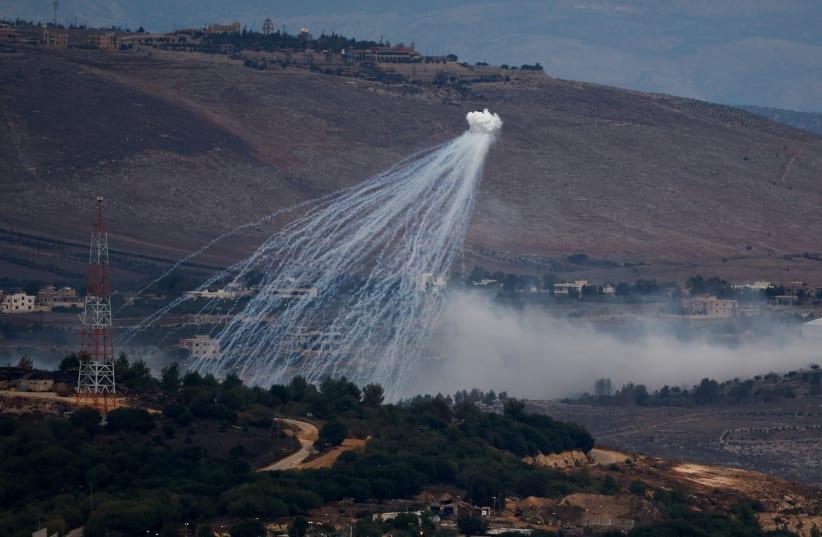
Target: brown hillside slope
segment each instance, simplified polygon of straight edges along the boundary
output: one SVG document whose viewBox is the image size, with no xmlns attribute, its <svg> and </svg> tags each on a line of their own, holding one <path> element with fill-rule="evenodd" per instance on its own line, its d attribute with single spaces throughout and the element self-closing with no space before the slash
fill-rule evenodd
<svg viewBox="0 0 822 537">
<path fill-rule="evenodd" d="M 528 270 L 546 270 L 545 263 L 580 251 L 599 259 L 648 264 L 636 270 L 616 269 L 598 274 L 601 278 L 676 277 L 700 271 L 741 279 L 759 277 L 780 280 L 807 278 L 822 284 L 822 262 L 784 257 L 788 254 L 822 251 L 822 139 L 728 107 L 523 74 L 509 83 L 478 84 L 463 92 L 397 87 L 295 70 L 255 71 L 219 56 L 181 55 L 160 52 L 103 54 L 95 51 L 24 49 L 0 61 L 0 166 L 4 191 L 0 228 L 81 243 L 85 241 L 92 193 L 101 185 L 110 203 L 113 239 L 121 249 L 174 259 L 227 229 L 282 207 L 361 180 L 421 148 L 446 140 L 464 131 L 464 112 L 486 106 L 499 113 L 506 125 L 490 156 L 469 238 L 466 263 L 478 260 L 487 266 L 529 262 Z M 223 245 L 202 262 L 221 263 L 235 258 L 261 239 L 261 233 L 251 233 Z M 59 265 L 75 263 L 54 252 L 33 252 L 9 240 L 2 245 L 15 255 L 46 258 Z M 3 258 L 0 265 L 4 270 L 16 262 Z"/>
</svg>

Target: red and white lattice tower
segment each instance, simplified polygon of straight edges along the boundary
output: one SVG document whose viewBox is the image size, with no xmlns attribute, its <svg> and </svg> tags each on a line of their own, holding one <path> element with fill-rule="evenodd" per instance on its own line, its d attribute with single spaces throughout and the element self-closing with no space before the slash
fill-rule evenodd
<svg viewBox="0 0 822 537">
<path fill-rule="evenodd" d="M 77 390 L 77 404 L 93 406 L 105 413 L 115 405 L 115 370 L 112 333 L 112 312 L 110 292 L 108 238 L 103 219 L 102 209 L 103 197 L 97 197 L 96 216 L 91 236 L 87 286 L 84 310 L 82 318 L 80 361 Z"/>
</svg>

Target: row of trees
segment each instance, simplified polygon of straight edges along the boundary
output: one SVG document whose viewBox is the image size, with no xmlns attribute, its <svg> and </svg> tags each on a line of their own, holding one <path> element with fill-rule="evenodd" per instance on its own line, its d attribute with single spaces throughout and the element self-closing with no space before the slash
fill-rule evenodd
<svg viewBox="0 0 822 537">
<path fill-rule="evenodd" d="M 734 299 L 750 302 L 761 301 L 785 294 L 785 288 L 778 285 L 762 290 L 736 289 L 730 282 L 718 277 L 705 277 L 701 275 L 690 276 L 683 287 L 675 282 L 659 282 L 654 279 L 637 279 L 633 284 L 628 282 L 612 282 L 615 296 L 626 299 L 666 295 L 675 300 L 681 298 L 684 290 L 693 295 L 705 294 L 724 299 Z M 511 296 L 534 289 L 546 291 L 553 295 L 554 284 L 565 281 L 554 273 L 548 273 L 542 276 L 523 274 L 516 274 L 499 271 L 492 272 L 476 265 L 464 280 L 469 286 L 488 279 L 495 280 L 499 286 L 500 296 Z M 580 293 L 575 289 L 569 290 L 569 298 L 593 299 L 603 294 L 603 285 L 591 284 L 582 288 Z M 576 254 L 567 258 L 569 263 L 590 267 L 610 267 L 612 262 L 591 260 L 584 254 Z M 804 300 L 822 299 L 822 291 L 815 294 L 800 290 L 798 298 L 800 302 Z"/>
<path fill-rule="evenodd" d="M 298 50 L 309 49 L 317 51 L 329 50 L 338 53 L 344 50 L 351 51 L 355 49 L 373 47 L 381 45 L 390 46 L 390 43 L 378 43 L 373 41 L 348 38 L 335 33 L 329 34 L 324 33 L 315 38 L 310 38 L 304 34 L 294 35 L 279 30 L 271 34 L 265 34 L 244 30 L 238 33 L 228 33 L 208 34 L 204 36 L 204 43 L 211 46 L 230 45 L 239 50 L 272 51 L 280 49 L 291 49 Z"/>
<path fill-rule="evenodd" d="M 816 364 L 807 371 L 792 371 L 782 375 L 771 373 L 744 380 L 736 379 L 720 382 L 706 377 L 690 389 L 666 385 L 650 393 L 644 384 L 627 383 L 614 392 L 609 378 L 598 379 L 595 383 L 593 395 L 585 393 L 573 401 L 575 402 L 608 406 L 624 406 L 628 405 L 647 406 L 694 406 L 718 404 L 736 404 L 755 400 L 762 401 L 771 401 L 781 398 L 796 398 L 798 389 L 813 396 L 822 394 L 822 372 Z"/>
</svg>

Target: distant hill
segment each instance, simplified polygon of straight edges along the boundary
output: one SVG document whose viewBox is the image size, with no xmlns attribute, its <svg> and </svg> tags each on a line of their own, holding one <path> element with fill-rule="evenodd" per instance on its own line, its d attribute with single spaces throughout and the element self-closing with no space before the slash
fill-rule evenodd
<svg viewBox="0 0 822 537">
<path fill-rule="evenodd" d="M 441 88 L 400 83 L 390 85 L 271 64 L 262 72 L 221 56 L 150 51 L 109 54 L 94 50 L 23 48 L 0 61 L 0 169 L 4 169 L 0 222 L 0 274 L 53 279 L 55 266 L 66 273 L 83 274 L 84 252 L 49 240 L 81 245 L 87 242 L 94 194 L 102 186 L 115 250 L 174 260 L 222 233 L 278 209 L 359 182 L 417 150 L 453 138 L 465 130 L 465 112 L 488 107 L 501 115 L 505 126 L 488 159 L 466 247 L 465 265 L 547 272 L 550 261 L 580 253 L 609 262 L 597 267 L 580 266 L 579 273 L 601 280 L 632 281 L 638 277 L 681 278 L 700 272 L 730 279 L 822 280 L 822 263 L 798 254 L 822 249 L 821 183 L 822 147 L 819 137 L 730 106 L 554 79 L 541 73 L 512 72 L 510 80 Z M 272 226 L 233 239 L 198 262 L 212 265 L 230 263 L 256 246 Z M 116 278 L 146 281 L 150 266 L 141 259 L 121 263 Z"/>
<path fill-rule="evenodd" d="M 797 128 L 818 134 L 822 134 L 822 113 L 816 113 L 800 112 L 789 110 L 746 105 L 739 107 L 745 110 L 758 115 L 766 117 L 774 121 Z"/>
</svg>

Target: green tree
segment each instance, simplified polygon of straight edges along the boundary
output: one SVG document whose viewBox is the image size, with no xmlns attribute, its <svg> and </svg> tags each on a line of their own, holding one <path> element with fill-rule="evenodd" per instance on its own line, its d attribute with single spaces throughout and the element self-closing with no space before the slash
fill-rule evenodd
<svg viewBox="0 0 822 537">
<path fill-rule="evenodd" d="M 629 486 L 629 491 L 635 495 L 644 496 L 647 490 L 647 485 L 643 481 L 637 480 L 632 480 Z"/>
<path fill-rule="evenodd" d="M 69 423 L 75 427 L 86 431 L 89 435 L 93 436 L 100 431 L 102 418 L 99 411 L 90 407 L 83 407 L 73 411 L 69 418 Z"/>
<path fill-rule="evenodd" d="M 295 376 L 291 381 L 289 385 L 290 397 L 292 399 L 295 401 L 302 401 L 309 389 L 309 385 L 305 378 L 301 376 Z"/>
<path fill-rule="evenodd" d="M 470 514 L 466 514 L 459 517 L 457 525 L 461 534 L 468 536 L 484 535 L 488 528 L 488 524 L 487 521 L 478 516 L 475 516 Z"/>
<path fill-rule="evenodd" d="M 154 420 L 150 413 L 143 409 L 133 408 L 120 408 L 110 411 L 106 418 L 108 430 L 114 432 L 118 431 L 146 433 L 152 430 L 155 426 Z"/>
<path fill-rule="evenodd" d="M 504 411 L 504 415 L 517 419 L 525 414 L 525 403 L 517 399 L 513 398 L 508 398 L 503 404 Z"/>
<path fill-rule="evenodd" d="M 324 424 L 320 430 L 317 442 L 318 447 L 322 448 L 330 446 L 336 446 L 341 444 L 348 434 L 348 430 L 345 424 L 336 419 Z"/>
<path fill-rule="evenodd" d="M 705 405 L 714 403 L 718 401 L 720 397 L 720 387 L 717 381 L 707 378 L 703 378 L 699 385 L 693 390 L 693 398 L 696 403 L 699 404 Z"/>
<path fill-rule="evenodd" d="M 244 521 L 234 525 L 231 529 L 231 537 L 265 537 L 266 533 L 265 526 L 258 520 L 250 520 L 248 521 Z"/>
<path fill-rule="evenodd" d="M 178 392 L 181 386 L 180 369 L 176 361 L 164 368 L 161 373 L 161 380 L 160 384 L 163 391 L 170 394 L 174 394 Z"/>
<path fill-rule="evenodd" d="M 133 390 L 140 391 L 144 391 L 152 386 L 155 381 L 151 375 L 150 370 L 143 360 L 139 359 L 123 370 L 119 377 L 119 383 Z M 115 365 L 115 370 L 117 369 L 117 365 Z M 124 360 L 127 362 L 127 358 Z"/>
<path fill-rule="evenodd" d="M 612 495 L 619 491 L 619 486 L 615 479 L 610 475 L 606 475 L 601 484 L 600 488 L 600 492 L 605 495 Z"/>
<path fill-rule="evenodd" d="M 634 386 L 632 395 L 634 404 L 641 406 L 645 406 L 649 403 L 650 398 L 649 394 L 645 385 L 642 384 Z"/>
<path fill-rule="evenodd" d="M 303 516 L 299 516 L 294 519 L 288 530 L 289 537 L 305 537 L 308 529 L 308 522 Z"/>
<path fill-rule="evenodd" d="M 365 405 L 371 407 L 377 407 L 381 405 L 384 399 L 384 389 L 378 384 L 368 384 L 362 388 L 362 400 Z"/>
<path fill-rule="evenodd" d="M 43 282 L 39 281 L 30 281 L 25 284 L 24 291 L 27 295 L 37 295 L 40 290 L 43 286 Z"/>
<path fill-rule="evenodd" d="M 65 357 L 61 361 L 59 368 L 60 372 L 76 371 L 79 367 L 79 357 L 73 353 Z"/>
</svg>

